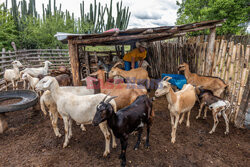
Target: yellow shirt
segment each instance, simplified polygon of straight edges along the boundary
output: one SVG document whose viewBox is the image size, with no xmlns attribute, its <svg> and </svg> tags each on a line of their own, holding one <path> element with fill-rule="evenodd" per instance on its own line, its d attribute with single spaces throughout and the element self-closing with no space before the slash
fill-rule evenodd
<svg viewBox="0 0 250 167">
<path fill-rule="evenodd" d="M 136 48 L 126 54 L 124 55 L 123 60 L 126 61 L 131 62 L 131 58 L 134 57 L 135 59 L 135 63 L 137 60 L 138 62 L 141 57 L 142 60 L 146 58 L 147 51 L 145 50 L 144 52 L 140 52 L 138 48 Z"/>
</svg>

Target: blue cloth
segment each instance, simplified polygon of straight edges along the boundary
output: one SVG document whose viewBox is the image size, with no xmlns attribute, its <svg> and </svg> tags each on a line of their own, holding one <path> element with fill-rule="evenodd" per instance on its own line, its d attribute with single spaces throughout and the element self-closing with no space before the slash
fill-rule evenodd
<svg viewBox="0 0 250 167">
<path fill-rule="evenodd" d="M 125 71 L 127 71 L 131 70 L 131 62 L 125 61 L 124 60 Z M 135 62 L 135 68 L 138 68 L 138 62 Z"/>
<path fill-rule="evenodd" d="M 169 82 L 173 85 L 177 86 L 178 89 L 182 89 L 183 85 L 187 83 L 187 81 L 184 75 L 176 74 L 168 74 L 162 73 L 161 78 L 162 79 L 166 76 L 172 77 L 172 79 L 167 82 Z"/>
</svg>

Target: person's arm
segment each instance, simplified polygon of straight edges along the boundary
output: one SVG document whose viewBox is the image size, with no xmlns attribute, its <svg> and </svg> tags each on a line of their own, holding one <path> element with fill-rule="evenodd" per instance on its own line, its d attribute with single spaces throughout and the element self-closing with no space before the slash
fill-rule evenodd
<svg viewBox="0 0 250 167">
<path fill-rule="evenodd" d="M 135 67 L 135 57 L 131 57 L 131 69 L 134 69 Z"/>
</svg>

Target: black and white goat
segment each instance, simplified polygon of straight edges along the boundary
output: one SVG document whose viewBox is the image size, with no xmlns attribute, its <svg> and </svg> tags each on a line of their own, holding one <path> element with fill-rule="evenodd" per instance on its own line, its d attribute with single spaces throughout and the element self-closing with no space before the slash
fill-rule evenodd
<svg viewBox="0 0 250 167">
<path fill-rule="evenodd" d="M 230 105 L 229 101 L 223 99 L 213 95 L 213 92 L 209 90 L 205 89 L 198 88 L 199 90 L 198 95 L 201 105 L 200 105 L 201 107 L 199 111 L 200 113 L 204 106 L 208 106 L 209 109 L 212 110 L 213 117 L 214 121 L 214 124 L 212 129 L 209 133 L 211 134 L 216 131 L 215 130 L 219 122 L 218 117 L 218 116 L 220 117 L 222 113 L 222 115 L 225 121 L 226 125 L 226 131 L 223 133 L 228 134 L 229 132 L 229 121 L 226 114 L 226 110 L 230 107 Z"/>
<path fill-rule="evenodd" d="M 136 100 L 130 105 L 120 110 L 115 113 L 111 104 L 110 103 L 102 102 L 97 106 L 97 111 L 92 122 L 95 126 L 106 120 L 107 120 L 108 125 L 112 130 L 115 136 L 120 139 L 121 145 L 121 150 L 120 159 L 122 159 L 121 167 L 126 165 L 126 150 L 128 142 L 128 135 L 134 131 L 138 131 L 138 139 L 135 146 L 134 147 L 135 150 L 137 150 L 140 144 L 141 138 L 141 136 L 143 129 L 144 124 L 148 125 L 147 126 L 147 134 L 145 146 L 149 148 L 149 138 L 150 128 L 152 124 L 154 114 L 152 108 L 152 100 L 147 97 L 147 95 L 140 95 L 142 96 L 138 96 Z M 112 96 L 114 97 L 110 97 L 110 99 L 116 98 L 118 96 Z M 110 101 L 109 99 L 106 101 Z"/>
</svg>

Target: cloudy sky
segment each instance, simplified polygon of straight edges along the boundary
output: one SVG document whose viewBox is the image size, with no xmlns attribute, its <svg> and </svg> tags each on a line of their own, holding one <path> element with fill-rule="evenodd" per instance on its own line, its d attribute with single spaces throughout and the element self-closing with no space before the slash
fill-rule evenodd
<svg viewBox="0 0 250 167">
<path fill-rule="evenodd" d="M 152 27 L 159 26 L 174 25 L 176 20 L 176 15 L 178 7 L 176 4 L 176 0 L 123 0 L 123 6 L 130 6 L 131 16 L 128 29 L 129 28 L 142 27 Z M 80 4 L 83 0 L 56 0 L 57 4 L 62 3 L 62 7 L 63 11 L 68 10 L 75 13 L 79 18 L 80 14 Z M 37 9 L 40 14 L 42 13 L 42 3 L 47 4 L 49 0 L 36 0 L 36 5 Z M 85 10 L 89 11 L 89 4 L 95 0 L 84 0 L 85 4 Z M 113 11 L 115 15 L 113 16 L 116 16 L 116 3 L 120 1 L 121 0 L 113 0 Z M 99 1 L 103 6 L 106 2 L 107 3 L 109 7 L 110 0 L 97 0 L 97 4 Z M 11 4 L 11 0 L 8 0 L 8 4 Z M 0 2 L 4 1 L 6 0 L 0 0 Z"/>
</svg>

